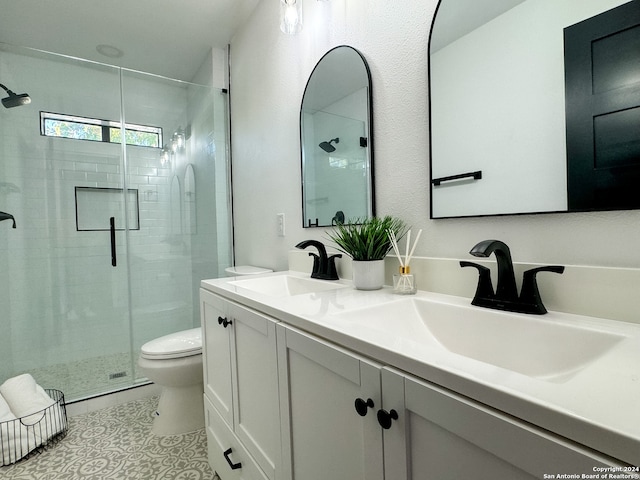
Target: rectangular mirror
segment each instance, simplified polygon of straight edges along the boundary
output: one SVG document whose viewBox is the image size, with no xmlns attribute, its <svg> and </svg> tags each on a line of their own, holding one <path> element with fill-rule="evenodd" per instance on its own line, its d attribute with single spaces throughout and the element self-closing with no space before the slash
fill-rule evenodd
<svg viewBox="0 0 640 480">
<path fill-rule="evenodd" d="M 572 80 L 572 62 L 565 61 L 565 50 L 572 26 L 588 21 L 596 23 L 595 36 L 580 43 L 578 55 L 590 54 L 592 43 L 602 50 L 610 49 L 610 42 L 597 42 L 606 35 L 597 25 L 611 22 L 600 15 L 618 7 L 625 10 L 617 15 L 625 20 L 616 29 L 627 33 L 619 36 L 628 50 L 637 52 L 640 39 L 640 0 L 441 0 L 433 22 L 429 48 L 431 164 L 431 218 L 639 208 L 639 201 L 631 202 L 626 194 L 615 195 L 629 179 L 640 175 L 638 152 L 640 139 L 640 86 L 638 54 L 618 63 L 632 67 L 616 71 L 608 64 L 602 68 L 617 77 L 602 80 L 605 89 L 614 96 L 610 111 L 625 110 L 625 114 L 603 117 L 604 110 L 587 112 L 577 119 L 571 108 L 595 100 L 575 93 L 584 79 Z M 592 200 L 576 203 L 568 196 L 574 191 L 587 191 Z M 607 173 L 592 155 L 598 149 L 606 149 Z M 588 167 L 573 175 L 575 159 Z M 604 182 L 603 177 L 616 177 L 614 187 Z M 612 136 L 606 132 L 632 132 L 626 136 Z M 576 124 L 583 125 L 577 135 L 570 136 Z M 596 199 L 612 195 L 620 197 L 614 201 Z M 616 103 L 619 96 L 629 99 L 624 105 Z M 600 51 L 600 56 L 608 57 L 607 51 Z M 597 180 L 592 172 L 603 174 Z M 596 91 L 596 103 L 601 98 Z"/>
</svg>

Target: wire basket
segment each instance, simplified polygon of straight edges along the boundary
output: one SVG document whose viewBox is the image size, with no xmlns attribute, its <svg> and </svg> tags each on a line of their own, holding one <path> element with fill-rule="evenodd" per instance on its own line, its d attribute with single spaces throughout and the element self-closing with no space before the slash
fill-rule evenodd
<svg viewBox="0 0 640 480">
<path fill-rule="evenodd" d="M 7 466 L 29 456 L 32 452 L 39 452 L 61 440 L 67 434 L 68 424 L 63 392 L 53 389 L 44 389 L 54 402 L 51 406 L 30 415 L 0 423 L 0 458 L 2 466 Z"/>
</svg>

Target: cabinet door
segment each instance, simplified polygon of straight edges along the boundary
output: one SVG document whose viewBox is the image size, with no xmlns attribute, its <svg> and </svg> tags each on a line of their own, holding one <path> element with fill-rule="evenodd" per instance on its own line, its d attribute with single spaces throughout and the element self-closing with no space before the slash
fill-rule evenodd
<svg viewBox="0 0 640 480">
<path fill-rule="evenodd" d="M 232 365 L 230 339 L 231 325 L 225 322 L 229 321 L 227 311 L 228 303 L 219 297 L 201 288 L 200 293 L 200 301 L 201 321 L 203 333 L 203 367 L 205 394 L 231 428 L 233 424 Z"/>
<path fill-rule="evenodd" d="M 206 394 L 204 400 L 208 455 L 208 461 L 212 469 L 224 480 L 268 480 L 260 468 L 244 446 L 233 433 L 220 415 L 217 409 L 213 407 Z"/>
<path fill-rule="evenodd" d="M 361 480 L 383 480 L 382 445 L 382 431 L 376 420 L 375 411 L 380 402 L 380 383 L 379 366 L 314 337 L 282 325 L 277 325 L 278 358 L 283 440 L 283 467 L 291 472 L 293 480 L 315 480 L 338 479 Z M 364 417 L 355 412 L 356 399 L 371 400 L 375 407 L 363 409 Z"/>
<path fill-rule="evenodd" d="M 229 316 L 232 321 L 232 361 L 234 405 L 234 432 L 270 479 L 275 480 L 282 480 L 281 458 L 280 423 L 276 339 L 276 322 L 262 315 L 235 304 L 229 304 Z"/>
<path fill-rule="evenodd" d="M 385 406 L 393 405 L 399 413 L 400 421 L 384 432 L 385 452 L 385 478 L 397 480 L 419 479 L 454 480 L 469 478 L 480 480 L 508 479 L 513 480 L 539 480 L 547 475 L 568 474 L 593 474 L 593 467 L 609 465 L 604 458 L 579 446 L 485 406 L 434 385 L 397 373 L 385 370 L 382 374 L 382 386 Z M 400 379 L 404 379 L 404 392 L 398 388 Z M 387 458 L 388 453 L 396 458 Z"/>
</svg>

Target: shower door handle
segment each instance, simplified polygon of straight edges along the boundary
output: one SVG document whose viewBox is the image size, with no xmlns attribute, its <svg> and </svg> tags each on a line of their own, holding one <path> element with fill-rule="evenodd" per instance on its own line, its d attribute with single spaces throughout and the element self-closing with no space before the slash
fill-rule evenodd
<svg viewBox="0 0 640 480">
<path fill-rule="evenodd" d="M 111 262 L 113 267 L 117 267 L 116 254 L 116 249 L 115 226 L 115 217 L 110 217 L 110 228 L 111 250 Z"/>
</svg>

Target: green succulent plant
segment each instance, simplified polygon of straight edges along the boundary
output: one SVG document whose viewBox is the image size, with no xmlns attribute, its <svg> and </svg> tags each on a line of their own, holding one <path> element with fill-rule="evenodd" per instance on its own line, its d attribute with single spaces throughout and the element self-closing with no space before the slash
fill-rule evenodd
<svg viewBox="0 0 640 480">
<path fill-rule="evenodd" d="M 337 245 L 337 249 L 349 256 L 356 261 L 371 261 L 384 259 L 392 248 L 388 232 L 393 231 L 398 240 L 406 234 L 407 227 L 402 219 L 386 216 L 382 218 L 376 217 L 352 220 L 348 223 L 338 224 L 334 230 L 328 233 L 329 238 Z"/>
</svg>

